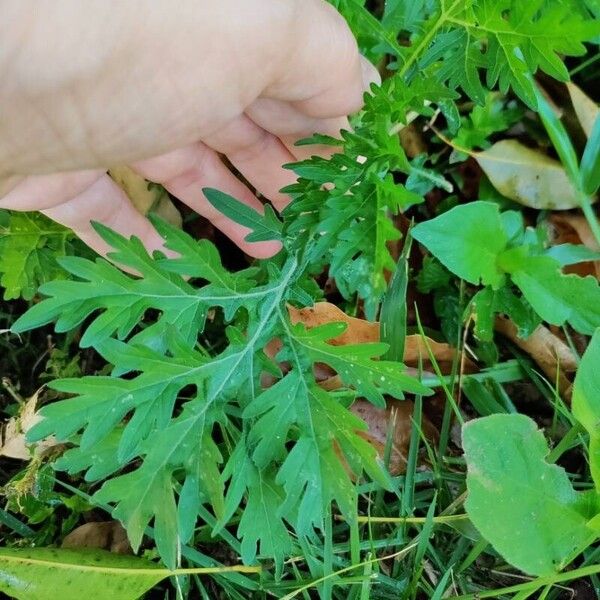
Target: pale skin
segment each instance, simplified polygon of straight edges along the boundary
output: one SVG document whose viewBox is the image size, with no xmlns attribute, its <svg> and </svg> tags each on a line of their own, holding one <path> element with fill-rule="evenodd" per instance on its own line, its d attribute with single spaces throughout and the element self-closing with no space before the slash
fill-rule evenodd
<svg viewBox="0 0 600 600">
<path fill-rule="evenodd" d="M 0 209 L 37 210 L 68 227 L 101 254 L 108 249 L 89 224 L 98 220 L 126 236 L 137 235 L 150 251 L 161 247 L 162 241 L 147 219 L 135 210 L 123 192 L 105 172 L 112 166 L 127 164 L 144 177 L 165 186 L 170 193 L 208 219 L 250 255 L 266 258 L 279 249 L 275 242 L 249 243 L 243 240 L 248 231 L 216 212 L 203 196 L 202 187 L 217 188 L 260 210 L 261 202 L 228 168 L 220 157 L 224 156 L 261 195 L 281 210 L 290 200 L 278 190 L 294 181 L 294 174 L 280 165 L 328 151 L 324 147 L 294 147 L 297 140 L 317 132 L 334 135 L 347 126 L 347 115 L 361 108 L 364 90 L 378 77 L 373 67 L 360 57 L 354 38 L 342 17 L 322 0 L 84 0 L 0 0 Z"/>
</svg>

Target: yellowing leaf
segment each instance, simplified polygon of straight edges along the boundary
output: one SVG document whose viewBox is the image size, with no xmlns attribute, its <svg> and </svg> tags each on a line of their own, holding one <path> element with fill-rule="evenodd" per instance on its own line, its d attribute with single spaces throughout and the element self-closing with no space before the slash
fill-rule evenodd
<svg viewBox="0 0 600 600">
<path fill-rule="evenodd" d="M 352 412 L 364 420 L 368 427 L 368 431 L 362 431 L 357 433 L 370 443 L 376 450 L 379 457 L 383 459 L 387 440 L 388 430 L 391 425 L 393 433 L 390 457 L 388 468 L 391 475 L 398 475 L 405 472 L 409 445 L 413 426 L 412 417 L 415 404 L 409 400 L 400 401 L 388 398 L 386 410 L 376 407 L 368 401 L 360 399 L 354 402 L 350 408 Z M 428 440 L 435 440 L 439 435 L 435 427 L 427 417 L 423 415 L 421 424 L 423 433 Z"/>
<path fill-rule="evenodd" d="M 257 567 L 225 567 L 182 569 L 177 571 L 170 571 L 139 557 L 118 555 L 98 550 L 79 550 L 44 548 L 0 548 L 0 591 L 19 600 L 78 600 L 90 596 L 97 600 L 135 600 L 168 576 L 187 573 L 203 574 L 230 571 L 257 572 L 261 569 Z"/>
<path fill-rule="evenodd" d="M 576 115 L 586 135 L 589 137 L 591 133 L 594 123 L 600 111 L 600 107 L 577 86 L 568 81 L 567 86 Z"/>
<path fill-rule="evenodd" d="M 148 183 L 145 179 L 126 166 L 118 166 L 110 169 L 109 174 L 112 178 L 123 190 L 129 198 L 135 207 L 141 214 L 145 215 L 152 211 L 166 221 L 177 227 L 181 227 L 182 223 L 182 219 L 180 214 L 164 190 L 160 188 L 149 188 Z"/>
<path fill-rule="evenodd" d="M 574 187 L 571 183 L 561 163 L 535 150 L 529 148 L 514 140 L 503 140 L 482 152 L 473 155 L 496 189 L 506 197 L 523 205 L 536 209 L 565 210 L 574 208 L 579 205 Z"/>
<path fill-rule="evenodd" d="M 41 420 L 41 418 L 36 411 L 38 398 L 40 390 L 37 390 L 24 404 L 19 415 L 11 418 L 6 424 L 2 432 L 2 443 L 0 447 L 0 456 L 4 456 L 22 460 L 29 460 L 31 456 L 30 444 L 26 444 L 25 437 L 28 430 Z M 35 447 L 38 452 L 55 445 L 56 441 L 52 437 L 38 443 Z"/>
</svg>

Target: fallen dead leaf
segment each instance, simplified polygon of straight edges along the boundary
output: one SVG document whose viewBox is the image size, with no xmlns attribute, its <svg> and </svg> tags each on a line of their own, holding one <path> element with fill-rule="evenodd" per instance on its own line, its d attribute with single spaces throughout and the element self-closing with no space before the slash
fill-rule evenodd
<svg viewBox="0 0 600 600">
<path fill-rule="evenodd" d="M 576 85 L 567 81 L 567 88 L 569 92 L 572 104 L 578 119 L 587 137 L 589 137 L 593 128 L 594 123 L 597 117 L 600 113 L 600 107 L 590 98 Z"/>
<path fill-rule="evenodd" d="M 137 210 L 143 215 L 147 215 L 151 211 L 158 215 L 166 221 L 177 227 L 182 227 L 182 219 L 181 215 L 167 194 L 159 188 L 153 188 L 149 189 L 147 181 L 127 166 L 118 166 L 110 169 L 109 174 L 114 181 L 121 187 Z"/>
<path fill-rule="evenodd" d="M 308 329 L 332 322 L 342 322 L 347 324 L 347 328 L 343 333 L 329 341 L 332 345 L 341 345 L 380 342 L 380 330 L 378 322 L 371 322 L 346 315 L 342 310 L 335 305 L 327 302 L 318 302 L 312 307 L 297 309 L 288 305 L 289 316 L 293 324 L 300 322 L 304 324 Z M 422 359 L 423 368 L 427 370 L 431 368 L 431 364 L 426 345 L 426 341 L 443 374 L 449 373 L 456 355 L 456 349 L 445 343 L 438 342 L 430 338 L 425 339 L 417 334 L 407 336 L 405 341 L 404 358 L 403 362 L 408 366 L 417 367 Z M 472 362 L 467 359 L 465 367 L 467 372 L 472 372 L 477 369 Z"/>
<path fill-rule="evenodd" d="M 413 402 L 409 400 L 399 401 L 387 397 L 387 409 L 378 409 L 369 402 L 360 399 L 353 403 L 350 410 L 368 424 L 368 432 L 359 432 L 360 436 L 367 441 L 376 449 L 379 456 L 383 457 L 385 449 L 389 426 L 393 427 L 393 438 L 388 469 L 392 475 L 398 475 L 405 472 L 412 428 L 412 418 L 414 407 Z M 437 430 L 425 415 L 423 415 L 421 425 L 422 430 L 427 439 L 431 440 L 436 438 L 438 434 Z"/>
<path fill-rule="evenodd" d="M 493 186 L 504 196 L 521 204 L 535 209 L 566 210 L 579 206 L 576 191 L 560 162 L 526 146 L 515 140 L 501 140 L 483 152 L 473 153 L 474 157 L 488 177 Z"/>
<path fill-rule="evenodd" d="M 352 404 L 350 410 L 365 421 L 368 427 L 368 432 L 359 432 L 360 436 L 373 445 L 380 457 L 384 454 L 388 429 L 392 423 L 394 433 L 389 468 L 392 475 L 403 473 L 405 469 L 412 427 L 413 402 L 409 400 L 402 401 L 387 397 L 385 409 L 377 408 L 367 401 L 360 398 Z M 308 328 L 316 327 L 331 322 L 343 322 L 347 324 L 347 328 L 343 333 L 329 341 L 332 345 L 339 345 L 380 342 L 379 324 L 348 316 L 336 305 L 325 302 L 320 302 L 309 308 L 299 309 L 288 307 L 291 321 L 295 324 L 301 322 Z M 431 367 L 425 342 L 419 334 L 406 337 L 404 357 L 405 364 L 412 365 L 415 376 L 420 360 L 424 369 Z M 437 342 L 427 337 L 428 344 L 443 373 L 449 373 L 456 355 L 456 350 L 447 344 Z M 326 365 L 316 365 L 315 374 L 320 386 L 327 390 L 339 389 L 343 385 L 339 377 Z M 422 430 L 427 439 L 436 439 L 438 431 L 424 413 L 422 419 Z M 467 360 L 467 367 L 469 371 L 475 370 L 475 365 Z"/>
<path fill-rule="evenodd" d="M 510 319 L 502 316 L 498 316 L 495 323 L 495 329 L 513 342 L 533 359 L 552 384 L 558 379 L 559 390 L 568 397 L 570 393 L 571 383 L 566 375 L 576 372 L 577 367 L 577 361 L 568 345 L 566 344 L 546 327 L 541 324 L 528 338 L 523 339 L 518 336 L 518 329 Z"/>
<path fill-rule="evenodd" d="M 30 460 L 32 456 L 32 450 L 39 454 L 56 444 L 56 440 L 52 437 L 33 445 L 27 444 L 25 438 L 26 434 L 41 418 L 36 411 L 39 395 L 42 388 L 40 388 L 28 399 L 24 403 L 18 416 L 10 418 L 2 430 L 2 443 L 0 447 L 0 456 L 23 460 Z"/>
<path fill-rule="evenodd" d="M 577 244 L 582 244 L 591 250 L 596 251 L 600 251 L 600 247 L 597 242 L 586 219 L 580 215 L 568 213 L 555 213 L 549 216 L 549 221 L 552 227 L 553 245 L 562 244 L 566 243 Z M 600 279 L 600 261 L 595 261 L 571 265 L 565 268 L 566 272 L 576 273 L 581 276 L 594 275 Z"/>
<path fill-rule="evenodd" d="M 400 142 L 408 157 L 410 158 L 414 158 L 419 155 L 427 152 L 427 146 L 424 140 L 421 130 L 413 122 L 399 131 Z"/>
<path fill-rule="evenodd" d="M 106 522 L 90 522 L 76 528 L 65 537 L 61 546 L 63 548 L 88 548 L 103 549 L 116 554 L 132 554 L 133 552 L 128 540 L 126 532 L 120 522 L 116 521 L 108 521 Z"/>
</svg>

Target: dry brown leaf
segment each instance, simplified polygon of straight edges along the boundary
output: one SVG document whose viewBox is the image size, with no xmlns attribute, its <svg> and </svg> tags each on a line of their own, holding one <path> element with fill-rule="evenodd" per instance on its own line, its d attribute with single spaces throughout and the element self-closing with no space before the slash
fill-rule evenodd
<svg viewBox="0 0 600 600">
<path fill-rule="evenodd" d="M 116 521 L 109 521 L 105 522 L 90 522 L 80 526 L 75 529 L 65 537 L 62 544 L 61 548 L 88 548 L 103 549 L 116 554 L 132 554 L 133 552 L 129 543 L 126 532 L 120 522 Z"/>
<path fill-rule="evenodd" d="M 553 244 L 557 245 L 566 243 L 577 244 L 582 244 L 591 250 L 596 251 L 600 251 L 600 247 L 597 242 L 586 219 L 580 215 L 568 213 L 555 213 L 549 216 L 549 221 L 553 228 Z M 594 275 L 600 279 L 600 261 L 594 261 L 571 265 L 565 268 L 566 272 L 576 273 L 581 276 Z"/>
<path fill-rule="evenodd" d="M 343 322 L 347 324 L 347 329 L 337 337 L 329 341 L 332 345 L 360 344 L 380 341 L 379 323 L 367 321 L 346 315 L 342 310 L 335 305 L 327 302 L 318 302 L 312 307 L 300 309 L 288 306 L 289 315 L 293 325 L 301 321 L 308 329 L 332 322 Z M 405 340 L 404 361 L 406 365 L 417 367 L 421 359 L 426 370 L 431 367 L 425 341 L 421 335 L 408 335 Z M 457 350 L 448 344 L 435 341 L 427 337 L 426 341 L 443 373 L 449 373 Z M 472 362 L 466 360 L 466 372 L 476 370 Z"/>
<path fill-rule="evenodd" d="M 502 316 L 498 316 L 495 323 L 495 329 L 508 338 L 531 357 L 550 381 L 554 383 L 558 375 L 558 384 L 561 392 L 568 395 L 571 384 L 566 374 L 573 373 L 577 370 L 577 361 L 570 348 L 545 326 L 541 325 L 526 339 L 519 338 L 517 326 L 507 318 Z"/>
<path fill-rule="evenodd" d="M 570 82 L 566 83 L 574 109 L 578 119 L 587 137 L 589 137 L 593 128 L 594 123 L 597 117 L 600 113 L 600 107 L 577 86 Z"/>
<path fill-rule="evenodd" d="M 362 437 L 374 446 L 379 456 L 383 458 L 389 424 L 394 423 L 394 436 L 389 467 L 390 472 L 394 475 L 404 472 L 412 425 L 413 402 L 409 400 L 401 401 L 386 397 L 386 409 L 377 408 L 366 400 L 359 399 L 352 404 L 350 410 L 368 424 L 368 432 L 358 432 Z M 379 324 L 348 316 L 334 304 L 320 301 L 312 307 L 299 309 L 289 306 L 288 310 L 292 323 L 303 323 L 308 329 L 332 322 L 345 322 L 348 328 L 340 335 L 328 342 L 334 345 L 341 345 L 380 342 Z M 411 335 L 406 337 L 404 359 L 405 363 L 417 366 L 421 360 L 425 368 L 430 364 L 425 342 L 420 335 Z M 427 342 L 442 371 L 449 372 L 457 350 L 446 344 L 437 342 L 428 338 Z M 339 377 L 327 365 L 316 365 L 315 374 L 320 386 L 329 391 L 339 389 L 343 384 Z M 422 430 L 429 439 L 434 439 L 438 434 L 436 428 L 424 414 L 422 420 Z M 276 339 L 267 352 L 273 357 L 282 344 Z M 473 364 L 468 362 L 467 368 L 474 368 Z"/>
<path fill-rule="evenodd" d="M 182 217 L 167 194 L 157 188 L 149 189 L 147 181 L 127 166 L 118 166 L 110 169 L 109 174 L 114 181 L 121 187 L 137 210 L 143 215 L 147 215 L 150 210 L 166 221 L 177 227 L 182 227 Z"/>
<path fill-rule="evenodd" d="M 427 152 L 427 146 L 424 140 L 421 130 L 413 122 L 399 131 L 400 142 L 408 157 L 410 158 L 414 158 L 419 155 Z"/>
<path fill-rule="evenodd" d="M 379 456 L 383 458 L 390 423 L 393 423 L 394 431 L 390 459 L 388 467 L 391 475 L 399 475 L 405 471 L 411 434 L 414 405 L 412 401 L 407 400 L 401 401 L 387 398 L 387 409 L 381 409 L 374 406 L 368 401 L 358 399 L 349 409 L 367 423 L 369 432 L 359 432 L 360 436 L 370 443 L 376 449 Z M 438 434 L 436 429 L 424 414 L 421 427 L 425 436 L 429 439 L 435 439 Z"/>
<path fill-rule="evenodd" d="M 526 146 L 515 140 L 501 140 L 483 152 L 478 152 L 473 155 L 490 180 L 493 186 L 502 194 L 508 198 L 526 206 L 537 209 L 562 210 L 570 209 L 580 206 L 576 191 L 560 162 Z"/>
<path fill-rule="evenodd" d="M 40 388 L 28 399 L 25 402 L 19 415 L 10 419 L 4 426 L 2 432 L 2 443 L 0 447 L 0 456 L 23 460 L 30 460 L 32 456 L 31 450 L 35 447 L 35 452 L 39 454 L 45 450 L 56 445 L 55 439 L 51 437 L 34 445 L 26 444 L 25 436 L 28 430 L 32 428 L 41 418 L 36 411 L 39 394 L 42 388 Z"/>
<path fill-rule="evenodd" d="M 288 306 L 288 310 L 290 319 L 293 324 L 302 323 L 309 329 L 333 322 L 342 322 L 347 324 L 346 330 L 341 334 L 335 338 L 328 340 L 330 344 L 336 346 L 341 345 L 379 342 L 379 324 L 375 322 L 371 322 L 346 315 L 340 308 L 333 304 L 326 302 L 317 302 L 311 307 L 301 309 L 297 309 L 292 306 Z"/>
</svg>

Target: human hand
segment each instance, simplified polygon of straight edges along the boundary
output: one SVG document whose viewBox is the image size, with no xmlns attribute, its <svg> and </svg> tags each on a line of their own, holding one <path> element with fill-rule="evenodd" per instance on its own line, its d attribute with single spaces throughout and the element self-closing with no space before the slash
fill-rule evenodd
<svg viewBox="0 0 600 600">
<path fill-rule="evenodd" d="M 318 132 L 336 136 L 347 124 L 346 115 L 360 109 L 363 93 L 377 76 L 373 67 L 359 56 L 355 40 L 341 16 L 322 0 L 127 0 L 86 0 L 3 0 L 0 24 L 0 65 L 3 75 L 0 98 L 0 207 L 18 210 L 38 210 L 70 228 L 90 246 L 102 254 L 108 249 L 90 225 L 91 220 L 101 222 L 126 236 L 137 235 L 150 250 L 162 247 L 162 240 L 148 220 L 133 208 L 123 191 L 106 175 L 106 168 L 126 163 L 150 181 L 157 182 L 224 232 L 247 253 L 259 257 L 271 256 L 279 247 L 276 242 L 249 243 L 243 240 L 248 231 L 217 212 L 203 196 L 202 187 L 217 188 L 260 210 L 261 202 L 221 161 L 220 153 L 263 195 L 279 210 L 290 200 L 278 190 L 294 181 L 294 175 L 280 166 L 328 150 L 317 147 L 294 147 L 295 141 Z"/>
</svg>

